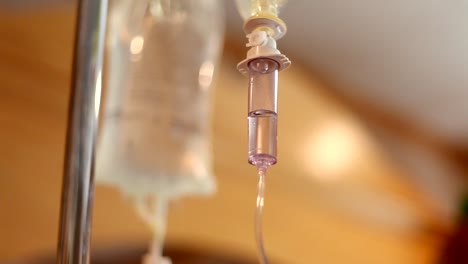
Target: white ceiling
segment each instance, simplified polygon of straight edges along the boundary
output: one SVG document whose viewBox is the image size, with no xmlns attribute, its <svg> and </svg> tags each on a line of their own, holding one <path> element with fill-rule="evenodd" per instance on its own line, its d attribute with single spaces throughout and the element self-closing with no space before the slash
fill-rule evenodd
<svg viewBox="0 0 468 264">
<path fill-rule="evenodd" d="M 369 0 L 351 1 L 323 0 L 290 0 L 279 15 L 285 20 L 288 26 L 288 33 L 279 43 L 279 48 L 296 60 L 306 64 L 335 88 L 345 94 L 374 104 L 419 125 L 451 143 L 468 142 L 468 1 L 460 0 L 449 1 L 421 0 L 404 0 L 382 1 Z M 241 20 L 232 1 L 227 1 L 228 25 L 228 34 L 232 34 L 243 41 Z"/>
</svg>

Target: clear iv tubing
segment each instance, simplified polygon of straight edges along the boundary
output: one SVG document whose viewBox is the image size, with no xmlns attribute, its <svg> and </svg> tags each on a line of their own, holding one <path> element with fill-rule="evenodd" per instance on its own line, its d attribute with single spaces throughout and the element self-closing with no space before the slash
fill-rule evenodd
<svg viewBox="0 0 468 264">
<path fill-rule="evenodd" d="M 262 218 L 264 204 L 265 186 L 265 176 L 268 166 L 268 165 L 262 162 L 259 164 L 257 164 L 258 173 L 259 175 L 259 179 L 257 193 L 256 214 L 255 225 L 256 239 L 258 250 L 260 264 L 268 264 L 269 262 L 266 253 L 264 245 L 263 237 Z"/>
<path fill-rule="evenodd" d="M 153 232 L 153 240 L 150 244 L 148 254 L 147 256 L 150 256 L 157 259 L 162 258 L 163 254 L 163 247 L 165 238 L 165 234 L 167 213 L 167 208 L 168 200 L 164 197 L 161 196 L 157 197 L 151 196 L 153 197 L 139 197 L 136 201 L 137 210 L 140 215 L 144 220 L 151 228 Z M 154 203 L 150 203 L 147 198 L 152 198 Z"/>
</svg>

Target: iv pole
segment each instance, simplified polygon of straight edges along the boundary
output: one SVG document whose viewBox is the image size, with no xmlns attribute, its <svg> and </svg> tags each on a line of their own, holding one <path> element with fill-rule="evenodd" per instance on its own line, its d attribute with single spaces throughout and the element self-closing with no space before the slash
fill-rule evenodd
<svg viewBox="0 0 468 264">
<path fill-rule="evenodd" d="M 107 12 L 108 8 L 108 0 L 79 0 L 78 4 L 77 25 L 75 40 L 72 82 L 67 135 L 62 193 L 60 225 L 57 255 L 57 264 L 89 264 L 89 250 L 94 187 L 95 146 L 101 97 L 103 55 Z"/>
</svg>

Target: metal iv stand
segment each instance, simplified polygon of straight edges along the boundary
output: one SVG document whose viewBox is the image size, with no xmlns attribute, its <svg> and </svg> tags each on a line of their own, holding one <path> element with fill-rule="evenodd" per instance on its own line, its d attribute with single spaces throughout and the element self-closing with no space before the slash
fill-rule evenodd
<svg viewBox="0 0 468 264">
<path fill-rule="evenodd" d="M 94 183 L 95 146 L 101 97 L 103 58 L 108 0 L 78 0 L 77 27 L 74 52 L 71 98 L 70 103 L 62 193 L 60 225 L 57 258 L 57 264 L 89 264 L 89 248 L 92 214 Z"/>
</svg>

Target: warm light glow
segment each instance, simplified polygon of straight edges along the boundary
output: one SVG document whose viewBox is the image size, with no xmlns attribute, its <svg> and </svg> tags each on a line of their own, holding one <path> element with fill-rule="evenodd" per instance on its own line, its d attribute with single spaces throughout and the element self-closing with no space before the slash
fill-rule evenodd
<svg viewBox="0 0 468 264">
<path fill-rule="evenodd" d="M 308 166 L 314 177 L 325 180 L 335 180 L 340 178 L 350 171 L 357 159 L 362 153 L 365 144 L 363 131 L 355 124 L 346 120 L 337 120 L 332 122 L 326 123 L 314 131 L 306 145 L 306 154 L 304 155 L 306 167 Z"/>
<path fill-rule="evenodd" d="M 199 84 L 201 89 L 204 90 L 208 89 L 212 82 L 214 70 L 214 64 L 208 60 L 201 65 L 199 72 Z"/>
<path fill-rule="evenodd" d="M 131 41 L 130 46 L 130 50 L 131 54 L 136 55 L 140 54 L 143 49 L 144 44 L 144 40 L 142 36 L 135 36 Z"/>
</svg>

